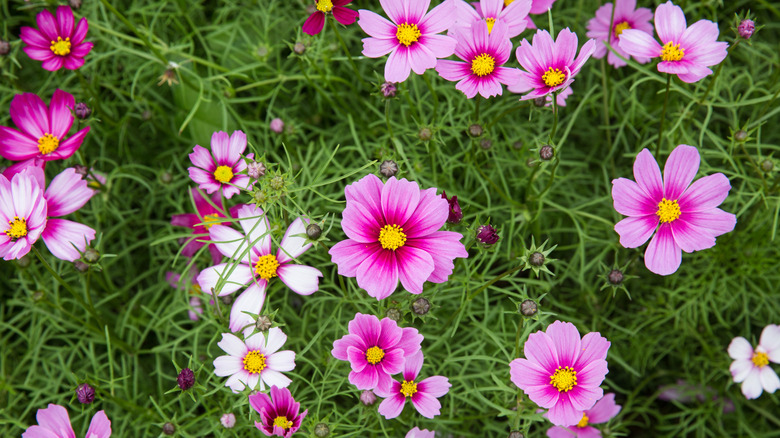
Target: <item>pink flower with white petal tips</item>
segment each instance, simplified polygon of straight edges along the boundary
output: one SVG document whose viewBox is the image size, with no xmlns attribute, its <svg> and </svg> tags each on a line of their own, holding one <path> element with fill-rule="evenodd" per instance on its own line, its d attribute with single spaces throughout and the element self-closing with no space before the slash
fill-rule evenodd
<svg viewBox="0 0 780 438">
<path fill-rule="evenodd" d="M 586 35 L 598 41 L 593 57 L 601 60 L 606 54 L 608 63 L 616 68 L 625 66 L 626 62 L 621 59 L 613 52 L 608 50 L 604 42 L 608 42 L 617 53 L 626 58 L 630 55 L 621 49 L 619 43 L 622 33 L 629 29 L 635 29 L 652 35 L 653 28 L 649 21 L 653 18 L 652 12 L 647 8 L 636 8 L 636 0 L 614 0 L 616 5 L 613 15 L 613 3 L 607 3 L 601 6 L 595 13 L 595 17 L 590 20 L 587 25 L 588 31 Z M 647 63 L 650 58 L 640 57 L 634 57 L 638 63 Z"/>
<path fill-rule="evenodd" d="M 46 409 L 38 409 L 36 417 L 38 424 L 31 426 L 22 434 L 22 438 L 75 438 L 76 436 L 72 428 L 69 416 L 66 409 L 60 405 L 50 404 Z M 111 427 L 111 423 L 102 409 L 93 416 L 86 434 L 85 438 L 109 438 L 112 432 Z"/>
<path fill-rule="evenodd" d="M 590 409 L 583 412 L 581 421 L 575 425 L 568 427 L 554 426 L 547 430 L 547 436 L 550 438 L 601 438 L 602 436 L 599 430 L 589 425 L 596 424 L 605 423 L 615 417 L 621 411 L 621 406 L 615 403 L 615 393 L 608 393 L 602 398 Z"/>
<path fill-rule="evenodd" d="M 229 199 L 234 195 L 240 192 L 240 188 L 247 188 L 250 184 L 250 179 L 248 175 L 239 173 L 248 167 L 241 154 L 245 151 L 247 144 L 246 135 L 241 131 L 235 131 L 228 137 L 228 133 L 221 131 L 213 132 L 211 140 L 211 155 L 206 148 L 196 145 L 193 149 L 193 153 L 189 154 L 190 160 L 196 166 L 188 168 L 190 178 L 203 190 L 210 194 L 214 193 L 221 188 L 225 197 Z M 248 158 L 253 158 L 254 154 L 248 154 Z"/>
<path fill-rule="evenodd" d="M 230 387 L 235 394 L 247 387 L 253 391 L 257 386 L 260 391 L 264 391 L 266 385 L 286 388 L 292 381 L 282 373 L 295 369 L 295 354 L 292 350 L 277 351 L 286 343 L 287 337 L 280 328 L 274 327 L 265 332 L 256 332 L 242 341 L 236 336 L 230 333 L 223 333 L 218 346 L 228 354 L 216 358 L 213 363 L 216 375 L 221 377 L 230 376 L 224 385 Z M 248 328 L 243 334 L 250 333 Z"/>
<path fill-rule="evenodd" d="M 38 181 L 29 171 L 25 170 L 12 176 L 10 182 L 4 175 L 0 175 L 0 255 L 6 260 L 18 259 L 27 254 L 46 228 L 48 207 L 43 195 L 43 190 Z"/>
<path fill-rule="evenodd" d="M 260 414 L 261 422 L 255 422 L 255 427 L 267 436 L 279 436 L 285 438 L 291 437 L 300 427 L 304 418 L 306 417 L 308 410 L 299 413 L 300 404 L 293 399 L 290 391 L 286 388 L 281 389 L 272 385 L 270 389 L 270 397 L 268 394 L 260 393 L 248 396 L 251 407 Z"/>
<path fill-rule="evenodd" d="M 422 351 L 406 359 L 402 376 L 404 382 L 393 381 L 388 391 L 376 390 L 378 396 L 385 398 L 378 408 L 378 412 L 387 419 L 391 419 L 400 415 L 407 399 L 409 399 L 417 411 L 426 418 L 432 418 L 440 413 L 441 403 L 436 399 L 447 394 L 451 385 L 446 377 L 440 376 L 433 376 L 416 382 L 424 360 Z"/>
<path fill-rule="evenodd" d="M 463 0 L 451 0 L 456 8 L 456 25 L 469 27 L 480 21 L 485 22 L 490 33 L 492 33 L 493 26 L 499 23 L 503 23 L 507 28 L 506 37 L 513 38 L 521 34 L 527 28 L 527 23 L 526 19 L 531 8 L 532 4 L 532 0 L 512 0 L 508 3 L 504 0 L 481 0 L 473 6 Z"/>
<path fill-rule="evenodd" d="M 35 60 L 43 61 L 42 68 L 49 71 L 56 71 L 63 67 L 70 70 L 75 70 L 84 65 L 84 58 L 91 50 L 93 43 L 84 41 L 88 31 L 88 23 L 86 18 L 81 18 L 76 25 L 73 13 L 69 6 L 59 6 L 56 11 L 56 17 L 47 10 L 43 10 L 35 17 L 39 28 L 22 27 L 20 37 L 27 46 L 23 48 L 29 57 Z"/>
<path fill-rule="evenodd" d="M 742 337 L 737 337 L 733 339 L 728 348 L 728 354 L 734 361 L 729 368 L 735 383 L 742 383 L 741 390 L 747 399 L 756 399 L 765 391 L 773 394 L 780 386 L 780 380 L 774 370 L 769 366 L 769 362 L 780 363 L 780 325 L 768 325 L 763 329 L 758 346 L 754 350 L 749 341 Z"/>
<path fill-rule="evenodd" d="M 209 293 L 214 287 L 220 296 L 228 295 L 247 285 L 250 285 L 236 300 L 233 304 L 230 317 L 230 329 L 235 333 L 254 321 L 253 317 L 243 312 L 259 314 L 262 309 L 268 283 L 272 278 L 277 277 L 293 291 L 302 295 L 310 295 L 318 290 L 318 282 L 323 273 L 312 267 L 290 263 L 311 247 L 311 243 L 306 243 L 305 233 L 308 221 L 298 217 L 287 229 L 275 254 L 272 251 L 272 242 L 268 220 L 263 210 L 254 206 L 244 205 L 237 210 L 238 222 L 246 234 L 245 235 L 225 225 L 214 225 L 209 228 L 209 236 L 221 253 L 233 261 L 229 263 L 222 263 L 202 270 L 197 279 L 204 292 Z"/>
</svg>

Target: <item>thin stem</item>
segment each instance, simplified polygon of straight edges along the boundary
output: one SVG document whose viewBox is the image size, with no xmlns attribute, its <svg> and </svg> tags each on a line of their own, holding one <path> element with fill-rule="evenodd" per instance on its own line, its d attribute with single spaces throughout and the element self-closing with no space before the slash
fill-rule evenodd
<svg viewBox="0 0 780 438">
<path fill-rule="evenodd" d="M 552 100 L 551 100 L 554 116 L 554 121 L 552 129 L 550 134 L 549 141 L 552 143 L 555 136 L 557 130 L 558 118 L 557 100 L 557 96 L 554 92 L 552 95 Z"/>
<path fill-rule="evenodd" d="M 481 95 L 477 94 L 475 97 L 475 109 L 474 118 L 475 124 L 479 122 L 480 113 L 480 109 Z"/>
<path fill-rule="evenodd" d="M 719 65 L 715 73 L 710 81 L 708 86 L 703 96 L 699 101 L 699 104 L 703 104 L 708 96 L 714 85 L 722 69 L 725 62 L 725 58 Z M 742 40 L 740 38 L 735 44 L 728 49 L 727 53 L 727 57 L 731 53 L 733 49 L 737 47 Z"/>
<path fill-rule="evenodd" d="M 666 90 L 664 104 L 661 116 L 658 138 L 656 152 L 656 159 L 660 156 L 661 146 L 663 136 L 664 126 L 665 117 L 667 109 L 669 95 L 671 80 L 671 75 L 667 73 L 667 77 Z"/>
<path fill-rule="evenodd" d="M 336 23 L 335 20 L 329 20 L 331 25 L 338 40 L 340 45 L 345 53 L 358 79 L 364 84 L 368 85 L 363 78 L 358 69 L 356 64 L 353 59 L 342 37 L 341 36 Z"/>
<path fill-rule="evenodd" d="M 390 119 L 389 111 L 390 105 L 390 101 L 389 99 L 385 101 L 385 116 L 387 129 L 391 139 L 394 137 L 393 131 L 391 126 Z"/>
<path fill-rule="evenodd" d="M 603 122 L 605 127 L 607 144 L 607 149 L 612 150 L 611 130 L 609 126 L 610 125 L 609 112 L 609 96 L 608 87 L 609 83 L 606 66 L 606 58 L 601 58 L 602 82 L 602 96 Z"/>
</svg>

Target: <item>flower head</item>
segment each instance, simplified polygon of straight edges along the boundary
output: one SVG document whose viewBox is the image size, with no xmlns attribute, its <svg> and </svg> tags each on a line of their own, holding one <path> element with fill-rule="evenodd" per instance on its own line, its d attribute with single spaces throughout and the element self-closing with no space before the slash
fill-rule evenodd
<svg viewBox="0 0 780 438">
<path fill-rule="evenodd" d="M 599 387 L 608 371 L 606 357 L 610 343 L 597 332 L 588 333 L 582 339 L 574 324 L 557 321 L 547 327 L 546 332 L 538 331 L 530 335 L 523 348 L 527 359 L 519 358 L 510 363 L 511 380 L 527 394 L 529 398 L 543 408 L 549 409 L 547 415 L 552 423 L 559 426 L 568 426 L 578 424 L 582 419 L 582 412 L 592 408 L 603 395 L 603 390 Z"/>
<path fill-rule="evenodd" d="M 636 248 L 643 244 L 655 233 L 645 253 L 645 265 L 651 271 L 660 275 L 668 275 L 676 272 L 681 263 L 681 250 L 688 253 L 712 247 L 715 243 L 715 237 L 733 230 L 736 222 L 736 216 L 717 208 L 726 198 L 731 187 L 728 179 L 722 172 L 704 177 L 691 184 L 699 168 L 700 158 L 698 150 L 693 146 L 679 145 L 672 152 L 666 162 L 662 181 L 659 166 L 649 150 L 645 149 L 637 155 L 634 165 L 635 182 L 624 178 L 613 179 L 612 195 L 617 213 L 629 216 L 614 226 L 620 237 L 620 244 L 627 248 Z"/>
<path fill-rule="evenodd" d="M 660 45 L 650 34 L 638 29 L 627 29 L 622 32 L 618 45 L 625 53 L 638 58 L 662 58 L 658 66 L 658 71 L 677 75 L 683 81 L 689 83 L 696 82 L 712 73 L 710 66 L 717 65 L 726 57 L 728 44 L 724 42 L 716 42 L 719 32 L 717 23 L 707 20 L 699 20 L 688 28 L 682 8 L 669 1 L 656 7 L 654 19 L 656 33 L 661 41 Z"/>
<path fill-rule="evenodd" d="M 282 387 L 271 386 L 270 391 L 270 395 L 263 393 L 254 394 L 249 396 L 250 405 L 260 414 L 261 422 L 255 422 L 255 426 L 267 436 L 278 436 L 286 438 L 292 436 L 300 427 L 303 420 L 307 414 L 308 409 L 299 414 L 300 404 L 293 399 L 289 389 Z"/>
<path fill-rule="evenodd" d="M 768 325 L 763 329 L 758 346 L 754 349 L 748 340 L 742 337 L 737 337 L 733 339 L 728 348 L 728 354 L 733 360 L 730 369 L 734 382 L 742 384 L 742 392 L 747 399 L 757 399 L 765 389 L 768 393 L 774 393 L 780 386 L 780 380 L 774 370 L 769 366 L 769 362 L 780 363 L 780 325 Z"/>
<path fill-rule="evenodd" d="M 586 35 L 598 41 L 593 56 L 598 59 L 608 56 L 607 62 L 615 67 L 621 67 L 627 64 L 612 52 L 607 53 L 606 41 L 618 53 L 627 59 L 630 55 L 620 48 L 619 43 L 623 31 L 630 29 L 635 29 L 646 33 L 652 37 L 653 26 L 649 22 L 653 15 L 649 8 L 636 8 L 636 0 L 614 0 L 616 4 L 613 17 L 613 3 L 607 3 L 601 6 L 595 13 L 595 17 L 590 20 L 587 25 L 588 31 Z M 646 63 L 650 59 L 646 57 L 635 57 L 638 63 Z"/>
<path fill-rule="evenodd" d="M 43 194 L 43 190 L 38 181 L 29 171 L 25 170 L 12 176 L 10 181 L 4 176 L 0 174 L 0 229 L 0 255 L 6 260 L 18 259 L 27 254 L 46 228 L 48 207 Z"/>
<path fill-rule="evenodd" d="M 195 376 L 193 371 L 189 368 L 183 368 L 177 376 L 177 383 L 180 389 L 184 391 L 189 389 L 193 387 L 195 382 Z"/>
<path fill-rule="evenodd" d="M 56 71 L 63 67 L 70 70 L 76 70 L 84 64 L 84 58 L 92 49 L 93 43 L 84 41 L 88 31 L 88 23 L 86 18 L 81 18 L 78 23 L 75 23 L 73 12 L 69 6 L 59 6 L 56 11 L 56 16 L 44 8 L 36 17 L 38 28 L 22 27 L 20 37 L 26 45 L 23 49 L 32 60 L 43 61 L 42 66 L 45 70 Z"/>
<path fill-rule="evenodd" d="M 75 438 L 75 434 L 71 426 L 69 416 L 66 409 L 59 405 L 49 404 L 47 408 L 38 410 L 36 416 L 38 424 L 28 427 L 22 435 L 22 438 L 54 437 L 57 438 Z M 102 409 L 93 416 L 86 434 L 86 438 L 107 438 L 111 436 L 111 423 Z"/>
<path fill-rule="evenodd" d="M 374 175 L 369 175 L 345 188 L 347 204 L 343 212 L 342 228 L 349 239 L 337 243 L 329 251 L 340 275 L 357 278 L 357 285 L 379 300 L 384 299 L 393 293 L 397 287 L 399 280 L 405 289 L 414 294 L 422 293 L 424 281 L 443 283 L 452 272 L 454 258 L 468 256 L 459 233 L 439 230 L 448 219 L 448 202 L 436 194 L 436 188 L 421 190 L 417 183 L 391 177 L 384 183 Z"/>
<path fill-rule="evenodd" d="M 495 25 L 500 23 L 506 26 L 506 38 L 513 38 L 521 34 L 526 28 L 528 23 L 527 18 L 532 5 L 532 0 L 481 0 L 471 5 L 463 0 L 451 0 L 456 8 L 456 25 L 468 27 L 484 22 L 487 26 L 488 32 L 491 33 Z"/>
<path fill-rule="evenodd" d="M 610 393 L 605 395 L 590 409 L 583 412 L 581 420 L 575 425 L 569 426 L 565 428 L 560 426 L 554 426 L 547 430 L 547 436 L 550 438 L 601 438 L 601 431 L 589 425 L 596 424 L 605 423 L 616 416 L 621 411 L 621 406 L 615 403 L 615 393 Z"/>
<path fill-rule="evenodd" d="M 336 359 L 349 361 L 352 369 L 349 374 L 349 381 L 359 389 L 364 390 L 377 389 L 386 391 L 390 389 L 393 381 L 390 376 L 403 371 L 405 362 L 411 356 L 419 352 L 423 336 L 414 328 L 400 328 L 395 321 L 385 317 L 380 321 L 376 316 L 357 313 L 348 326 L 349 334 L 334 342 L 331 353 Z"/>
<path fill-rule="evenodd" d="M 420 381 L 416 381 L 423 363 L 423 355 L 421 351 L 406 359 L 402 377 L 404 382 L 393 381 L 388 391 L 377 390 L 378 395 L 385 398 L 378 408 L 378 412 L 387 419 L 391 419 L 400 415 L 408 398 L 420 414 L 429 419 L 440 414 L 441 403 L 436 399 L 447 393 L 451 385 L 446 377 L 440 376 L 429 377 Z"/>
<path fill-rule="evenodd" d="M 482 225 L 477 228 L 476 239 L 480 242 L 486 245 L 492 245 L 499 241 L 500 237 L 496 229 L 489 224 L 485 224 L 487 225 Z"/>
<path fill-rule="evenodd" d="M 345 7 L 353 0 L 315 0 L 316 8 L 314 12 L 307 18 L 302 27 L 303 32 L 310 35 L 315 35 L 321 32 L 324 26 L 325 18 L 327 14 L 332 14 L 335 20 L 345 26 L 352 24 L 358 17 L 358 12 Z"/>
<path fill-rule="evenodd" d="M 189 213 L 173 215 L 171 219 L 171 225 L 175 226 L 186 227 L 192 229 L 192 237 L 187 239 L 181 251 L 182 255 L 189 257 L 193 257 L 205 244 L 211 256 L 214 264 L 218 263 L 221 259 L 222 255 L 215 244 L 211 243 L 206 243 L 199 240 L 208 235 L 208 230 L 214 225 L 220 224 L 223 219 L 226 219 L 225 212 L 221 197 L 218 192 L 213 193 L 210 197 L 210 203 L 199 190 L 194 188 L 190 191 L 197 213 Z"/>
<path fill-rule="evenodd" d="M 190 177 L 203 190 L 210 194 L 214 193 L 221 188 L 225 197 L 229 199 L 234 195 L 240 192 L 240 188 L 247 188 L 251 183 L 248 175 L 238 173 L 245 170 L 247 166 L 241 155 L 245 150 L 247 145 L 246 135 L 241 131 L 234 131 L 230 136 L 225 132 L 219 131 L 213 133 L 211 140 L 211 154 L 203 147 L 196 145 L 189 157 L 194 166 L 188 168 Z M 246 156 L 251 159 L 255 155 L 250 153 Z"/>
<path fill-rule="evenodd" d="M 76 392 L 77 398 L 80 403 L 85 404 L 90 404 L 94 401 L 95 395 L 95 390 L 92 386 L 87 383 L 82 383 L 77 387 Z"/>
<path fill-rule="evenodd" d="M 418 74 L 423 74 L 425 70 L 436 66 L 437 58 L 449 57 L 455 50 L 456 40 L 448 36 L 438 34 L 448 28 L 455 17 L 455 7 L 447 0 L 429 11 L 430 0 L 386 0 L 381 3 L 390 21 L 369 10 L 360 10 L 358 24 L 370 37 L 363 39 L 363 54 L 371 59 L 390 54 L 386 63 L 384 77 L 387 82 L 402 82 L 408 78 L 411 70 Z"/>
<path fill-rule="evenodd" d="M 737 32 L 739 36 L 747 40 L 751 38 L 755 30 L 755 24 L 753 20 L 747 19 L 743 19 L 739 24 L 737 28 Z"/>
<path fill-rule="evenodd" d="M 295 352 L 290 350 L 278 351 L 288 339 L 279 327 L 274 327 L 265 332 L 256 332 L 242 341 L 236 336 L 230 333 L 222 333 L 222 339 L 217 345 L 228 354 L 216 358 L 213 363 L 216 375 L 221 377 L 230 376 L 224 385 L 230 387 L 235 394 L 247 387 L 254 390 L 259 385 L 259 390 L 264 391 L 265 385 L 286 388 L 292 381 L 281 373 L 295 369 Z"/>
</svg>

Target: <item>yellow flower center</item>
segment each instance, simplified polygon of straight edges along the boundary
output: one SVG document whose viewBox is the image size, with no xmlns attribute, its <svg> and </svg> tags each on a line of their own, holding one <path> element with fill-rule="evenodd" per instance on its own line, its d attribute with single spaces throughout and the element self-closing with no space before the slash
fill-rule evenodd
<svg viewBox="0 0 780 438">
<path fill-rule="evenodd" d="M 768 355 L 766 353 L 762 352 L 755 352 L 751 360 L 755 366 L 760 368 L 768 365 L 769 361 Z"/>
<path fill-rule="evenodd" d="M 280 265 L 276 257 L 272 253 L 264 256 L 259 257 L 255 267 L 255 273 L 261 278 L 267 280 L 277 276 L 277 270 Z"/>
<path fill-rule="evenodd" d="M 266 357 L 257 350 L 252 350 L 247 353 L 243 360 L 244 369 L 252 374 L 257 374 L 261 372 L 266 366 Z"/>
<path fill-rule="evenodd" d="M 326 13 L 331 11 L 333 7 L 333 4 L 331 0 L 317 0 L 316 2 L 316 6 L 317 10 Z"/>
<path fill-rule="evenodd" d="M 403 23 L 397 26 L 396 37 L 399 43 L 407 47 L 414 43 L 418 41 L 421 36 L 421 32 L 416 24 Z"/>
<path fill-rule="evenodd" d="M 614 31 L 615 35 L 617 36 L 621 35 L 624 30 L 631 29 L 630 23 L 626 22 L 622 22 L 616 25 L 615 24 Z"/>
<path fill-rule="evenodd" d="M 671 201 L 666 199 L 667 198 L 662 198 L 662 201 L 658 205 L 658 209 L 656 213 L 661 223 L 668 223 L 673 221 L 677 219 L 681 215 L 681 211 L 678 202 L 675 200 Z"/>
<path fill-rule="evenodd" d="M 561 392 L 567 392 L 577 385 L 576 371 L 572 368 L 567 366 L 563 368 L 559 366 L 556 370 L 554 374 L 550 376 L 550 383 Z"/>
<path fill-rule="evenodd" d="M 383 358 L 385 354 L 381 348 L 375 346 L 368 349 L 366 353 L 366 360 L 370 363 L 374 365 L 380 362 Z"/>
<path fill-rule="evenodd" d="M 14 216 L 13 220 L 9 220 L 9 228 L 4 233 L 12 239 L 18 239 L 27 235 L 28 232 L 26 220 L 25 218 L 21 218 Z"/>
<path fill-rule="evenodd" d="M 474 74 L 480 77 L 486 76 L 490 74 L 494 71 L 495 67 L 495 60 L 490 54 L 484 53 L 477 56 L 472 60 L 471 69 Z"/>
<path fill-rule="evenodd" d="M 222 183 L 227 183 L 231 181 L 234 175 L 232 171 L 231 167 L 223 165 L 218 167 L 214 172 L 214 176 L 216 180 Z"/>
<path fill-rule="evenodd" d="M 543 82 L 549 87 L 554 87 L 559 85 L 563 83 L 565 79 L 565 74 L 559 69 L 550 67 L 543 75 L 542 78 Z"/>
<path fill-rule="evenodd" d="M 486 18 L 487 27 L 490 34 L 492 31 L 492 29 L 495 23 L 496 19 L 492 17 L 488 17 L 490 18 Z"/>
<path fill-rule="evenodd" d="M 663 46 L 661 54 L 662 61 L 679 61 L 683 59 L 684 55 L 684 50 L 680 48 L 680 44 L 675 44 L 671 41 Z"/>
<path fill-rule="evenodd" d="M 38 139 L 38 148 L 41 154 L 46 155 L 55 151 L 59 146 L 59 139 L 51 134 L 45 133 L 42 137 Z"/>
<path fill-rule="evenodd" d="M 385 225 L 380 231 L 378 240 L 384 249 L 396 250 L 398 248 L 404 246 L 407 239 L 407 237 L 402 228 L 397 225 Z"/>
<path fill-rule="evenodd" d="M 215 214 L 210 214 L 203 216 L 203 221 L 202 219 L 203 226 L 207 229 L 208 229 L 214 225 L 216 225 L 220 223 L 219 217 L 218 214 L 214 213 Z"/>
<path fill-rule="evenodd" d="M 416 393 L 417 391 L 417 384 L 413 381 L 408 381 L 404 380 L 401 386 L 400 393 L 404 395 L 406 397 L 410 397 Z"/>
<path fill-rule="evenodd" d="M 508 6 L 516 0 L 504 0 L 504 7 L 507 7 Z"/>
<path fill-rule="evenodd" d="M 274 426 L 278 426 L 285 430 L 285 431 L 290 429 L 292 427 L 293 423 L 292 421 L 287 420 L 286 416 L 277 416 L 274 421 L 273 424 Z"/>
<path fill-rule="evenodd" d="M 589 425 L 588 424 L 589 419 L 585 413 L 583 413 L 583 415 L 582 419 L 578 422 L 576 426 L 579 428 L 583 428 Z"/>
<path fill-rule="evenodd" d="M 71 51 L 71 43 L 69 37 L 64 40 L 58 36 L 56 41 L 51 41 L 50 49 L 55 55 L 62 56 L 68 55 Z"/>
</svg>

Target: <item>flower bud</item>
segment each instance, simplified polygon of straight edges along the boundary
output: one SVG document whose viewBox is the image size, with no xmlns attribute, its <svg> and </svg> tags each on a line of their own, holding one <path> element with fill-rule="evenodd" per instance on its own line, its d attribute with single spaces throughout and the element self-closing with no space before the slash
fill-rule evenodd
<svg viewBox="0 0 780 438">
<path fill-rule="evenodd" d="M 303 43 L 299 42 L 298 42 L 294 44 L 293 48 L 293 52 L 298 55 L 302 55 L 306 52 L 306 47 Z"/>
<path fill-rule="evenodd" d="M 82 176 L 82 177 L 86 177 L 88 174 L 88 168 L 85 166 L 76 164 L 73 167 L 75 173 Z"/>
<path fill-rule="evenodd" d="M 449 211 L 448 215 L 447 222 L 451 224 L 456 224 L 460 222 L 463 218 L 463 214 L 458 202 L 456 195 L 451 198 L 446 197 L 446 192 L 443 191 L 442 198 L 448 201 L 449 207 Z"/>
<path fill-rule="evenodd" d="M 17 265 L 21 268 L 26 268 L 30 266 L 31 262 L 31 258 L 29 254 L 29 253 L 16 260 Z"/>
<path fill-rule="evenodd" d="M 10 43 L 4 40 L 0 40 L 0 56 L 4 56 L 8 54 L 10 51 Z"/>
<path fill-rule="evenodd" d="M 518 150 L 522 149 L 524 143 L 521 141 L 519 140 L 512 143 L 512 148 L 516 150 Z"/>
<path fill-rule="evenodd" d="M 285 125 L 281 118 L 274 118 L 270 123 L 270 129 L 274 132 L 280 135 L 283 131 Z"/>
<path fill-rule="evenodd" d="M 523 434 L 519 431 L 511 431 L 508 437 L 509 438 L 524 438 Z"/>
<path fill-rule="evenodd" d="M 368 406 L 372 405 L 376 402 L 377 398 L 373 391 L 371 390 L 364 390 L 361 394 L 360 396 L 360 400 L 364 405 Z"/>
<path fill-rule="evenodd" d="M 418 315 L 426 315 L 429 311 L 431 306 L 429 301 L 425 298 L 420 298 L 416 299 L 411 306 L 413 312 Z"/>
<path fill-rule="evenodd" d="M 321 228 L 318 224 L 314 223 L 310 223 L 306 228 L 306 233 L 308 238 L 312 240 L 316 240 L 320 238 L 322 232 Z"/>
<path fill-rule="evenodd" d="M 100 258 L 100 253 L 96 250 L 92 248 L 87 248 L 83 254 L 83 258 L 85 262 L 92 264 L 97 262 Z"/>
<path fill-rule="evenodd" d="M 553 158 L 554 153 L 554 149 L 549 145 L 545 145 L 540 148 L 539 153 L 540 159 L 544 161 L 548 161 Z"/>
<path fill-rule="evenodd" d="M 74 112 L 77 118 L 83 120 L 90 116 L 92 111 L 85 103 L 81 102 L 75 104 L 74 108 Z"/>
<path fill-rule="evenodd" d="M 321 438 L 325 438 L 330 434 L 330 430 L 327 424 L 325 423 L 319 423 L 315 426 L 314 431 L 314 433 L 316 437 Z"/>
<path fill-rule="evenodd" d="M 396 175 L 398 171 L 397 163 L 391 160 L 385 160 L 380 164 L 379 171 L 382 175 L 388 178 Z"/>
<path fill-rule="evenodd" d="M 280 175 L 274 175 L 270 182 L 270 186 L 273 190 L 277 190 L 278 191 L 283 189 L 285 184 L 284 183 L 284 178 Z"/>
<path fill-rule="evenodd" d="M 82 4 L 82 0 L 69 0 L 69 4 L 72 9 L 78 9 L 80 8 Z"/>
<path fill-rule="evenodd" d="M 529 257 L 529 263 L 533 266 L 534 266 L 538 267 L 543 265 L 545 261 L 545 258 L 543 254 L 539 252 L 533 252 Z"/>
<path fill-rule="evenodd" d="M 94 400 L 95 396 L 95 392 L 94 388 L 90 385 L 86 383 L 83 383 L 77 387 L 76 392 L 77 397 L 79 402 L 83 404 L 91 404 Z"/>
<path fill-rule="evenodd" d="M 264 332 L 270 329 L 272 325 L 272 321 L 270 317 L 266 315 L 260 315 L 257 320 L 256 323 L 256 329 L 260 331 Z"/>
<path fill-rule="evenodd" d="M 392 98 L 396 96 L 397 92 L 397 90 L 396 83 L 392 82 L 387 82 L 382 83 L 380 87 L 382 94 L 385 98 Z"/>
<path fill-rule="evenodd" d="M 236 420 L 235 415 L 232 413 L 226 413 L 221 416 L 220 421 L 220 422 L 224 428 L 231 429 L 235 426 Z"/>
<path fill-rule="evenodd" d="M 162 430 L 163 434 L 168 435 L 173 435 L 175 432 L 175 427 L 171 422 L 167 422 L 163 425 Z"/>
<path fill-rule="evenodd" d="M 431 140 L 433 134 L 431 129 L 427 127 L 423 127 L 425 128 L 421 128 L 418 134 L 418 138 L 422 141 L 426 142 Z"/>
<path fill-rule="evenodd" d="M 170 172 L 162 172 L 164 173 L 160 174 L 160 181 L 164 184 L 170 184 L 173 180 L 173 178 Z"/>
<path fill-rule="evenodd" d="M 258 179 L 265 175 L 266 171 L 266 167 L 265 167 L 264 163 L 258 162 L 250 162 L 247 167 L 247 173 L 249 177 L 254 179 Z"/>
<path fill-rule="evenodd" d="M 489 245 L 495 244 L 499 240 L 499 236 L 496 229 L 490 225 L 489 224 L 478 227 L 476 236 L 477 240 L 484 244 Z"/>
<path fill-rule="evenodd" d="M 608 275 L 608 279 L 609 283 L 616 286 L 621 284 L 624 278 L 624 277 L 623 273 L 619 270 L 615 269 L 615 270 L 610 271 Z"/>
<path fill-rule="evenodd" d="M 225 295 L 219 297 L 221 302 L 225 305 L 229 305 L 232 303 L 233 299 L 232 295 Z"/>
<path fill-rule="evenodd" d="M 528 299 L 522 302 L 519 307 L 519 311 L 523 316 L 530 317 L 534 316 L 538 310 L 538 306 L 536 302 L 532 300 Z"/>
<path fill-rule="evenodd" d="M 194 374 L 192 370 L 188 368 L 183 368 L 180 372 L 177 377 L 177 383 L 181 390 L 185 391 L 189 389 L 193 386 L 195 382 L 195 378 Z"/>
<path fill-rule="evenodd" d="M 74 268 L 80 272 L 82 273 L 86 272 L 89 268 L 89 265 L 85 263 L 80 260 L 75 260 L 73 263 Z"/>
<path fill-rule="evenodd" d="M 489 139 L 482 139 L 480 142 L 480 147 L 485 150 L 489 150 L 492 146 L 492 141 Z"/>
<path fill-rule="evenodd" d="M 402 317 L 400 310 L 396 308 L 388 308 L 386 312 L 386 317 L 392 320 L 397 322 L 401 321 Z"/>
<path fill-rule="evenodd" d="M 541 96 L 539 97 L 538 97 L 533 100 L 533 104 L 537 107 L 544 107 L 546 104 L 547 103 L 546 96 Z"/>
<path fill-rule="evenodd" d="M 749 19 L 745 19 L 740 22 L 737 29 L 739 36 L 747 40 L 751 38 L 755 29 L 755 25 L 753 21 Z"/>
<path fill-rule="evenodd" d="M 748 134 L 745 130 L 739 130 L 734 133 L 733 137 L 735 141 L 739 142 L 743 142 L 747 140 Z"/>
<path fill-rule="evenodd" d="M 468 134 L 472 137 L 477 138 L 475 137 L 480 137 L 483 133 L 484 132 L 482 126 L 479 124 L 473 124 L 469 126 L 468 130 Z"/>
<path fill-rule="evenodd" d="M 765 173 L 769 173 L 770 172 L 774 169 L 774 162 L 768 159 L 764 159 L 761 164 L 761 168 Z"/>
</svg>

